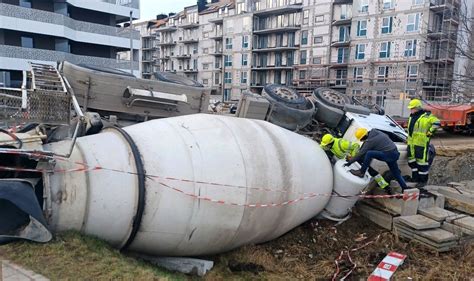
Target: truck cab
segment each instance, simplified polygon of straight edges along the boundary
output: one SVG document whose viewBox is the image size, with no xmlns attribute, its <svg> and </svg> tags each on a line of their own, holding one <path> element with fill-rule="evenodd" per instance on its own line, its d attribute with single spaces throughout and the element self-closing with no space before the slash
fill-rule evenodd
<svg viewBox="0 0 474 281">
<path fill-rule="evenodd" d="M 362 144 L 355 138 L 355 131 L 359 128 L 365 128 L 369 130 L 376 129 L 383 132 L 389 136 L 391 140 L 395 143 L 400 153 L 400 157 L 398 161 L 398 165 L 403 175 L 411 173 L 407 160 L 407 146 L 406 141 L 408 136 L 405 130 L 392 119 L 386 115 L 370 114 L 369 115 L 350 112 L 346 112 L 344 116 L 335 129 L 344 139 Z M 373 168 L 382 173 L 388 170 L 387 164 L 377 160 L 373 160 L 372 165 Z"/>
</svg>

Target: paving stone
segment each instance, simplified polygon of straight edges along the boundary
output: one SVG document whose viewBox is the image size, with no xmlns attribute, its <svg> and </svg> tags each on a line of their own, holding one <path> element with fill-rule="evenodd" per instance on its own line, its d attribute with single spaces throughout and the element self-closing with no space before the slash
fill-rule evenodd
<svg viewBox="0 0 474 281">
<path fill-rule="evenodd" d="M 401 212 L 401 216 L 407 216 L 416 215 L 417 213 L 419 202 L 419 200 L 415 199 L 413 200 L 403 200 L 402 203 Z M 408 194 L 417 193 L 419 194 L 419 190 L 415 188 L 416 189 L 408 189 L 404 191 L 404 194 Z"/>
<path fill-rule="evenodd" d="M 410 216 L 404 216 L 400 217 L 399 222 L 403 223 L 417 230 L 431 229 L 440 227 L 440 223 L 436 221 L 426 217 L 422 215 L 414 215 Z"/>
<path fill-rule="evenodd" d="M 419 201 L 418 210 L 421 209 L 423 209 L 435 207 L 435 200 L 434 196 L 432 197 L 424 198 L 420 198 Z"/>
<path fill-rule="evenodd" d="M 441 228 L 451 232 L 459 236 L 462 236 L 469 235 L 474 237 L 474 231 L 472 231 L 466 228 L 461 227 L 457 225 L 451 224 L 453 223 L 444 222 L 441 226 Z"/>
<path fill-rule="evenodd" d="M 439 243 L 439 242 L 432 241 L 432 240 L 417 234 L 415 234 L 414 237 L 414 239 L 422 242 L 428 245 L 430 245 L 437 248 L 451 247 L 457 245 L 457 242 L 455 241 L 451 241 Z"/>
<path fill-rule="evenodd" d="M 454 246 L 436 247 L 424 242 L 417 239 L 413 239 L 412 241 L 416 241 L 415 242 L 420 244 L 426 247 L 434 250 L 438 252 L 446 252 L 452 250 Z"/>
<path fill-rule="evenodd" d="M 445 201 L 446 197 L 442 194 L 436 191 L 431 191 L 429 192 L 435 196 L 435 206 L 444 209 L 445 207 Z"/>
<path fill-rule="evenodd" d="M 360 214 L 376 224 L 386 229 L 391 230 L 392 230 L 392 221 L 393 217 L 389 214 L 366 204 L 362 203 L 357 205 L 357 209 Z"/>
<path fill-rule="evenodd" d="M 468 215 L 462 214 L 458 214 L 456 215 L 447 217 L 446 220 L 446 222 L 451 223 L 455 222 L 454 221 L 459 219 L 468 217 Z"/>
<path fill-rule="evenodd" d="M 426 230 L 417 232 L 417 235 L 424 237 L 437 243 L 442 243 L 456 240 L 457 236 L 452 233 L 443 229 L 439 228 L 439 229 Z"/>
<path fill-rule="evenodd" d="M 454 224 L 460 226 L 464 228 L 466 228 L 472 231 L 474 231 L 474 217 L 472 217 L 468 216 L 468 217 L 458 219 L 453 222 Z"/>
<path fill-rule="evenodd" d="M 458 214 L 438 207 L 433 207 L 431 208 L 427 208 L 419 209 L 418 213 L 419 212 L 422 215 L 440 222 L 445 220 L 448 217 L 450 217 Z"/>
</svg>

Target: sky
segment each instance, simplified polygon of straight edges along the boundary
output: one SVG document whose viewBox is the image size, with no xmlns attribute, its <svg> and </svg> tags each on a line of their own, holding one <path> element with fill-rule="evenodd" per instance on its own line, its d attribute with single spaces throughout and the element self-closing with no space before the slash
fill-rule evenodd
<svg viewBox="0 0 474 281">
<path fill-rule="evenodd" d="M 184 7 L 196 4 L 198 0 L 140 0 L 140 20 L 148 20 L 156 18 L 156 15 L 162 13 L 168 14 L 170 12 L 177 12 L 182 11 Z"/>
</svg>

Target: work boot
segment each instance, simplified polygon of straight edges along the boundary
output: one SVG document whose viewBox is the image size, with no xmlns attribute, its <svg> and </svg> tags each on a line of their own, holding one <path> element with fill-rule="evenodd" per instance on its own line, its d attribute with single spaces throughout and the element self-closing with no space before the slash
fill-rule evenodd
<svg viewBox="0 0 474 281">
<path fill-rule="evenodd" d="M 420 189 L 426 186 L 428 184 L 425 182 L 418 182 L 415 186 L 415 187 Z"/>
<path fill-rule="evenodd" d="M 361 172 L 363 171 L 351 169 L 350 172 L 352 174 L 355 176 L 362 178 L 363 178 L 365 174 L 363 173 Z"/>
<path fill-rule="evenodd" d="M 383 189 L 388 195 L 393 195 L 394 194 L 390 186 L 388 186 Z"/>
</svg>

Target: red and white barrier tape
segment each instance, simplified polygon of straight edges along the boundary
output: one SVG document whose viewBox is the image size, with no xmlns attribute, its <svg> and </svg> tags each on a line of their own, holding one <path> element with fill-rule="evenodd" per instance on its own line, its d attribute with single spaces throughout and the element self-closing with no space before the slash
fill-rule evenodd
<svg viewBox="0 0 474 281">
<path fill-rule="evenodd" d="M 390 252 L 378 265 L 376 269 L 372 273 L 367 280 L 370 281 L 388 281 L 399 267 L 403 264 L 407 256 L 396 252 Z"/>
<path fill-rule="evenodd" d="M 157 180 L 160 185 L 193 198 L 220 204 L 235 206 L 254 207 L 252 208 L 263 207 L 271 207 L 284 206 L 317 197 L 334 197 L 353 198 L 357 197 L 363 199 L 385 199 L 396 198 L 406 200 L 417 200 L 419 193 L 386 195 L 366 195 L 362 194 L 350 196 L 339 195 L 335 194 L 301 193 L 278 189 L 253 187 L 249 187 L 238 185 L 224 184 L 212 182 L 199 181 L 154 175 L 145 174 L 146 177 L 153 180 Z M 255 190 L 268 192 L 289 193 L 299 194 L 301 197 L 283 202 L 276 203 L 272 202 L 266 203 L 253 203 L 249 204 L 230 202 L 223 200 L 197 195 L 171 186 L 159 180 L 166 180 L 183 182 L 197 184 L 202 184 L 219 187 L 227 187 L 240 188 L 250 190 Z M 34 172 L 45 173 L 61 173 L 84 172 L 88 172 L 100 170 L 105 170 L 120 173 L 124 173 L 134 175 L 139 175 L 137 173 L 98 166 L 91 167 L 84 163 L 78 162 L 71 162 L 79 165 L 79 167 L 67 169 L 57 169 L 53 170 L 43 169 L 33 169 L 12 167 L 0 166 L 0 171 Z M 25 152 L 10 150 L 0 150 L 0 153 L 20 154 L 32 157 L 41 157 L 49 159 L 53 159 L 63 161 L 69 161 L 71 159 L 34 152 Z"/>
</svg>

